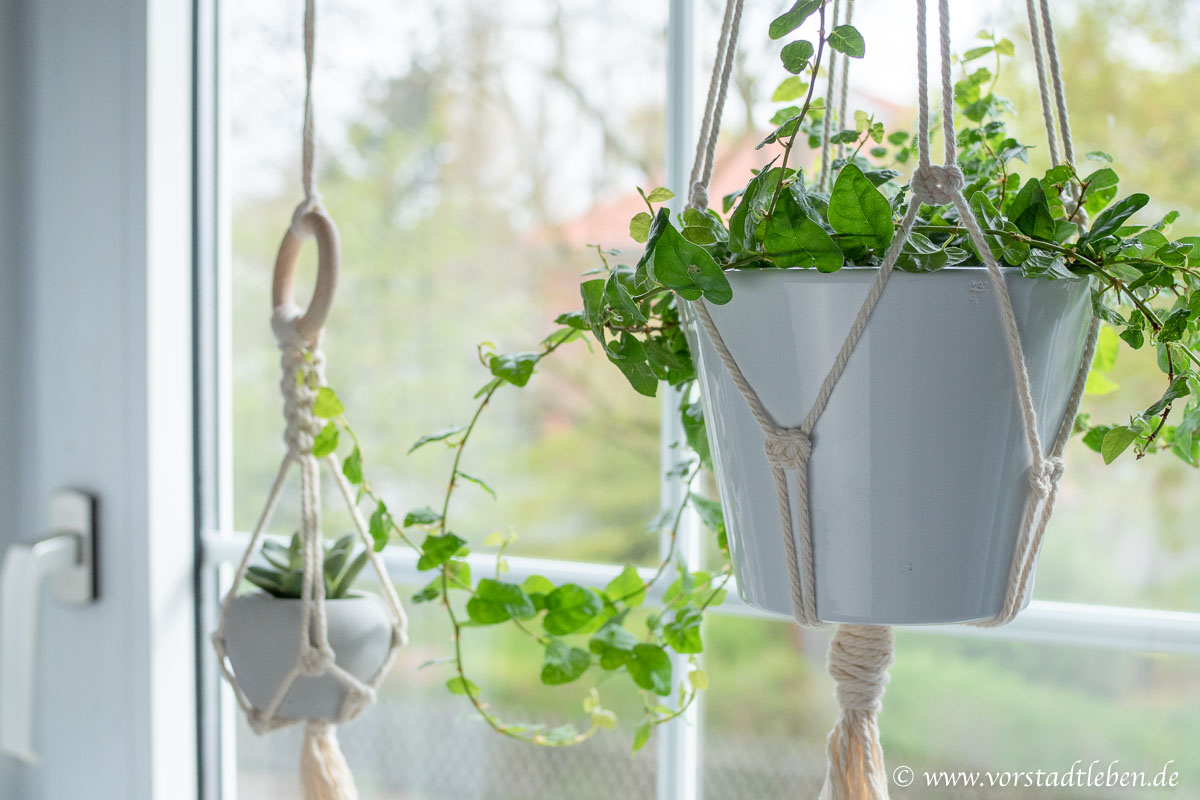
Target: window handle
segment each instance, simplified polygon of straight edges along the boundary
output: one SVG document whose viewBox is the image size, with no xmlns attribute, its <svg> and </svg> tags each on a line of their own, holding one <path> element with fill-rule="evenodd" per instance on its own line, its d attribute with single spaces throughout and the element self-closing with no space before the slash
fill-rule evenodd
<svg viewBox="0 0 1200 800">
<path fill-rule="evenodd" d="M 74 490 L 61 490 L 51 497 L 49 536 L 36 541 L 14 543 L 6 550 L 0 577 L 0 752 L 34 765 L 37 759 L 33 749 L 34 686 L 38 620 L 38 601 L 43 579 L 51 580 L 58 601 L 69 606 L 84 606 L 96 601 L 95 544 L 96 500 L 93 496 Z"/>
</svg>

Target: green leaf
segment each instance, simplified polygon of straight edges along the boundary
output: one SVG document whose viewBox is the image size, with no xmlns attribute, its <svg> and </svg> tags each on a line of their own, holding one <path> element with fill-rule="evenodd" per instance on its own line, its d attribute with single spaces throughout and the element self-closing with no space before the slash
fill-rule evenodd
<svg viewBox="0 0 1200 800">
<path fill-rule="evenodd" d="M 652 729 L 652 722 L 648 719 L 643 719 L 635 726 L 632 743 L 632 752 L 636 753 L 646 745 L 651 737 Z"/>
<path fill-rule="evenodd" d="M 1029 257 L 1030 247 L 1028 243 L 1006 236 L 987 234 L 986 240 L 994 258 L 1014 266 L 1022 264 Z M 970 204 L 973 212 L 982 226 L 986 228 L 1002 230 L 1012 233 L 1019 233 L 1013 223 L 1002 217 L 986 194 L 978 190 L 970 197 Z"/>
<path fill-rule="evenodd" d="M 865 42 L 860 32 L 853 25 L 839 25 L 832 30 L 827 40 L 833 49 L 855 58 L 861 58 L 865 56 Z"/>
<path fill-rule="evenodd" d="M 848 163 L 837 176 L 829 201 L 828 218 L 830 224 L 838 233 L 870 248 L 877 254 L 884 252 L 892 241 L 893 227 L 891 207 L 887 199 L 866 177 L 858 167 Z"/>
<path fill-rule="evenodd" d="M 662 208 L 652 226 L 651 238 L 654 242 L 652 250 L 648 248 L 647 274 L 653 280 L 671 289 L 682 290 L 697 289 L 706 300 L 719 305 L 727 303 L 732 297 L 732 290 L 724 273 L 707 250 L 688 241 L 670 224 L 668 209 Z"/>
<path fill-rule="evenodd" d="M 1135 328 L 1127 328 L 1118 335 L 1124 341 L 1134 350 L 1140 349 L 1145 344 L 1145 336 L 1143 330 Z"/>
<path fill-rule="evenodd" d="M 1025 184 L 1013 201 L 1007 212 L 1008 219 L 1012 220 L 1020 232 L 1032 237 L 1053 241 L 1055 236 L 1056 226 L 1043 187 L 1039 180 L 1031 178 Z"/>
<path fill-rule="evenodd" d="M 519 387 L 523 387 L 528 383 L 536 364 L 540 360 L 541 352 L 522 352 L 511 354 L 499 354 L 491 356 L 488 362 L 491 373 L 497 377 Z"/>
<path fill-rule="evenodd" d="M 385 504 L 381 500 L 369 519 L 369 532 L 374 542 L 374 548 L 377 552 L 382 551 L 389 541 L 392 527 L 392 518 Z"/>
<path fill-rule="evenodd" d="M 633 680 L 640 688 L 665 696 L 671 693 L 671 662 L 665 650 L 657 644 L 641 643 L 634 646 L 625 667 Z"/>
<path fill-rule="evenodd" d="M 672 621 L 666 624 L 663 629 L 663 637 L 665 642 L 677 652 L 682 653 L 693 654 L 702 652 L 701 626 L 703 615 L 699 608 L 691 605 L 675 611 Z"/>
<path fill-rule="evenodd" d="M 709 685 L 709 681 L 707 673 L 702 669 L 694 669 L 688 673 L 688 680 L 692 687 L 698 691 L 702 691 L 707 689 Z"/>
<path fill-rule="evenodd" d="M 773 20 L 769 27 L 769 35 L 771 39 L 776 40 L 786 36 L 801 25 L 810 16 L 822 6 L 824 0 L 796 0 L 792 7 L 786 12 Z"/>
<path fill-rule="evenodd" d="M 704 422 L 702 404 L 699 400 L 681 406 L 681 422 L 688 446 L 695 452 L 703 465 L 711 465 L 711 451 Z"/>
<path fill-rule="evenodd" d="M 656 187 L 649 192 L 646 196 L 647 200 L 652 203 L 663 202 L 675 198 L 675 193 L 664 187 Z"/>
<path fill-rule="evenodd" d="M 570 634 L 580 629 L 604 610 L 604 603 L 600 596 L 591 590 L 576 584 L 569 583 L 560 586 L 546 596 L 546 603 L 547 614 L 543 622 L 544 629 L 552 635 L 559 636 Z"/>
<path fill-rule="evenodd" d="M 459 470 L 458 469 L 457 476 L 479 487 L 494 499 L 498 498 L 497 497 L 495 490 L 483 479 Z"/>
<path fill-rule="evenodd" d="M 651 397 L 656 396 L 659 380 L 648 362 L 648 357 L 642 342 L 629 332 L 622 332 L 621 337 L 607 349 L 608 358 L 626 377 L 630 384 L 638 393 Z"/>
<path fill-rule="evenodd" d="M 406 528 L 416 525 L 431 525 L 435 524 L 441 520 L 441 515 L 427 506 L 406 512 L 402 526 Z"/>
<path fill-rule="evenodd" d="M 476 696 L 480 692 L 479 687 L 468 679 L 456 676 L 448 680 L 446 685 L 450 692 L 457 695 L 469 695 Z"/>
<path fill-rule="evenodd" d="M 640 243 L 645 243 L 647 240 L 652 219 L 651 215 L 644 211 L 637 214 L 630 220 L 629 231 L 631 238 Z"/>
<path fill-rule="evenodd" d="M 772 94 L 771 99 L 772 102 L 787 102 L 799 99 L 807 94 L 808 84 L 801 78 L 795 75 L 784 79 L 776 88 Z"/>
<path fill-rule="evenodd" d="M 798 74 L 807 68 L 809 60 L 814 55 L 814 48 L 810 41 L 798 40 L 788 44 L 783 47 L 780 55 L 784 68 L 792 74 Z"/>
<path fill-rule="evenodd" d="M 1187 396 L 1190 392 L 1187 382 L 1188 375 L 1180 375 L 1175 377 L 1162 397 L 1143 412 L 1146 417 L 1152 417 L 1161 413 L 1169 404 L 1178 399 Z"/>
<path fill-rule="evenodd" d="M 611 671 L 625 665 L 638 641 L 635 635 L 618 624 L 610 622 L 604 625 L 589 641 L 589 649 L 600 657 L 600 664 L 603 669 Z"/>
<path fill-rule="evenodd" d="M 572 682 L 584 674 L 592 662 L 588 652 L 579 648 L 569 646 L 558 638 L 548 640 L 546 647 L 541 677 L 542 683 L 549 685 L 560 685 Z"/>
<path fill-rule="evenodd" d="M 413 444 L 407 452 L 411 453 L 423 446 L 430 443 L 444 440 L 465 430 L 465 426 L 451 426 L 433 433 L 422 436 Z"/>
<path fill-rule="evenodd" d="M 967 50 L 962 56 L 962 62 L 968 62 L 974 60 L 992 53 L 995 49 L 994 45 L 987 45 L 974 48 Z"/>
<path fill-rule="evenodd" d="M 529 597 L 519 585 L 492 579 L 481 579 L 476 588 L 474 596 L 467 602 L 467 613 L 472 621 L 482 625 L 496 624 L 512 618 L 521 619 L 528 619 L 536 615 L 537 610 Z"/>
<path fill-rule="evenodd" d="M 1125 221 L 1149 202 L 1149 196 L 1143 193 L 1137 193 L 1121 200 L 1101 213 L 1095 220 L 1090 230 L 1081 239 L 1081 243 L 1085 241 L 1093 241 L 1114 233 L 1123 225 Z"/>
<path fill-rule="evenodd" d="M 418 571 L 424 571 L 440 566 L 452 557 L 466 544 L 465 540 L 452 533 L 447 533 L 443 535 L 428 535 L 421 546 L 422 553 L 417 564 Z"/>
<path fill-rule="evenodd" d="M 312 455 L 317 458 L 321 458 L 327 456 L 336 451 L 338 445 L 339 433 L 335 423 L 333 422 L 327 422 L 323 427 L 319 433 L 314 437 L 312 449 Z"/>
<path fill-rule="evenodd" d="M 1084 209 L 1089 214 L 1095 214 L 1101 211 L 1116 195 L 1118 190 L 1119 178 L 1117 174 L 1113 169 L 1105 167 L 1097 170 L 1084 179 L 1086 187 L 1083 194 Z"/>
<path fill-rule="evenodd" d="M 815 267 L 822 272 L 831 272 L 841 268 L 844 263 L 843 253 L 837 244 L 822 227 L 808 217 L 792 192 L 785 190 L 780 194 L 774 215 L 770 221 L 764 241 L 764 249 L 778 267 Z"/>
<path fill-rule="evenodd" d="M 1140 429 L 1128 426 L 1117 426 L 1109 430 L 1104 436 L 1101 447 L 1101 454 L 1105 463 L 1110 464 L 1135 441 L 1140 433 Z"/>
<path fill-rule="evenodd" d="M 1164 343 L 1179 341 L 1186 331 L 1191 311 L 1186 307 L 1177 309 L 1169 314 L 1162 322 L 1162 326 L 1157 336 L 1158 341 Z"/>
<path fill-rule="evenodd" d="M 363 481 L 362 455 L 359 448 L 356 444 L 351 453 L 344 460 L 342 470 L 343 474 L 352 485 L 360 485 Z"/>
<path fill-rule="evenodd" d="M 528 594 L 549 594 L 555 587 L 553 582 L 543 576 L 534 574 L 528 577 L 522 584 L 522 589 Z"/>
<path fill-rule="evenodd" d="M 613 603 L 623 602 L 630 607 L 635 607 L 641 604 L 645 597 L 645 585 L 638 572 L 637 568 L 631 565 L 626 565 L 621 573 L 606 585 L 604 595 Z"/>
<path fill-rule="evenodd" d="M 1114 160 L 1112 155 L 1104 151 L 1097 150 L 1086 153 L 1085 158 L 1090 160 L 1108 163 L 1113 163 Z"/>
<path fill-rule="evenodd" d="M 695 508 L 702 523 L 707 528 L 716 534 L 719 548 L 723 550 L 728 550 L 726 526 L 721 504 L 713 500 L 693 493 L 690 497 L 690 504 Z"/>
<path fill-rule="evenodd" d="M 359 574 L 371 558 L 365 550 L 357 555 L 335 579 L 330 588 L 325 591 L 330 600 L 341 600 L 354 586 L 354 582 L 358 580 Z"/>
<path fill-rule="evenodd" d="M 330 387 L 319 387 L 313 406 L 313 414 L 317 417 L 327 419 L 339 417 L 344 413 L 345 409 L 335 392 Z"/>
</svg>

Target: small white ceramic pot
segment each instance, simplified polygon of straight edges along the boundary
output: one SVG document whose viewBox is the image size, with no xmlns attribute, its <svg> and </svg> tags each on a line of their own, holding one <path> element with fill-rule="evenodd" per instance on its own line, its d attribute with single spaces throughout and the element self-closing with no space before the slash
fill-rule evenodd
<svg viewBox="0 0 1200 800">
<path fill-rule="evenodd" d="M 225 628 L 226 650 L 235 675 L 246 696 L 257 709 L 265 710 L 288 672 L 296 661 L 299 650 L 301 600 L 276 598 L 257 591 L 235 597 L 230 607 Z M 386 606 L 378 596 L 366 595 L 325 601 L 329 640 L 338 665 L 366 684 L 383 664 L 390 648 L 392 627 Z M 335 676 L 314 676 L 298 676 L 275 715 L 292 719 L 315 719 L 336 720 L 348 689 Z"/>
<path fill-rule="evenodd" d="M 817 614 L 823 621 L 884 624 L 950 623 L 993 617 L 1000 609 L 1029 486 L 1030 463 L 996 299 L 984 269 L 963 267 L 926 274 L 894 273 L 813 434 L 810 489 Z M 782 426 L 798 426 L 809 410 L 878 269 L 846 268 L 829 274 L 800 269 L 729 271 L 734 300 L 708 309 L 725 342 L 769 411 Z M 774 481 L 764 451 L 764 435 L 690 308 L 686 324 L 699 376 L 706 420 L 741 597 L 754 606 L 791 616 L 792 606 Z M 1024 348 L 1042 440 L 1048 446 L 1064 417 L 1091 315 L 1088 282 L 1025 279 L 1015 269 L 1005 272 Z"/>
</svg>

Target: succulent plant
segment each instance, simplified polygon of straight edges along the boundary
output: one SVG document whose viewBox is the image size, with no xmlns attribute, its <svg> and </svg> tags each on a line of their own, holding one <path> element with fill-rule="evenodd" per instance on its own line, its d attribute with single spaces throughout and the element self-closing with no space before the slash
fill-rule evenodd
<svg viewBox="0 0 1200 800">
<path fill-rule="evenodd" d="M 297 599 L 301 597 L 303 582 L 303 553 L 299 533 L 294 533 L 288 546 L 273 540 L 265 540 L 261 549 L 261 554 L 269 566 L 255 565 L 247 569 L 246 580 L 277 598 Z M 354 555 L 356 534 L 351 533 L 341 537 L 331 544 L 324 544 L 323 575 L 326 599 L 340 599 L 347 596 L 356 579 L 368 560 L 368 554 L 364 548 Z"/>
</svg>

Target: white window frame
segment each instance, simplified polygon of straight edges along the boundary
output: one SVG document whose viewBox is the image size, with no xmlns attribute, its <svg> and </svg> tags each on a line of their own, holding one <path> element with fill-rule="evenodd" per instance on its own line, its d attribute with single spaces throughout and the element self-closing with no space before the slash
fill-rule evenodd
<svg viewBox="0 0 1200 800">
<path fill-rule="evenodd" d="M 229 269 L 228 208 L 217 157 L 223 126 L 219 87 L 217 0 L 198 0 L 197 115 L 204 128 L 198 137 L 197 174 L 200 178 L 198 217 L 198 423 L 206 433 L 197 439 L 200 533 L 200 550 L 203 560 L 201 617 L 211 629 L 218 569 L 238 561 L 248 541 L 248 533 L 233 531 L 229 513 L 232 465 L 230 454 L 231 400 L 229 328 Z M 1128 652 L 1200 655 L 1200 613 L 1194 613 L 1034 600 L 1014 622 L 998 629 L 956 625 L 907 628 L 925 633 L 1111 649 Z M 697 61 L 693 0 L 669 0 L 666 171 L 668 187 L 683 199 L 694 146 L 694 96 L 701 65 Z M 236 711 L 225 688 L 218 690 L 215 669 L 202 673 L 202 749 L 208 762 L 201 765 L 203 800 L 236 800 L 236 754 L 232 739 L 231 715 Z M 699 705 L 658 733 L 658 800 L 700 800 Z M 601 586 L 616 576 L 623 565 L 518 557 L 507 558 L 514 581 L 536 574 L 555 580 Z M 662 461 L 664 475 L 674 465 L 678 450 L 672 444 L 681 440 L 677 397 L 668 391 L 663 398 Z M 382 554 L 393 581 L 414 584 L 421 581 L 415 554 L 403 548 L 389 548 Z M 697 520 L 686 518 L 676 543 L 676 552 L 692 570 L 699 567 L 700 544 Z M 711 613 L 775 620 L 791 619 L 748 606 L 732 586 L 727 601 Z M 682 488 L 678 479 L 663 478 L 663 507 L 677 508 Z M 475 569 L 485 571 L 494 565 L 489 556 L 473 554 L 468 559 Z M 656 584 L 650 596 L 659 600 L 665 587 Z M 652 577 L 653 569 L 644 569 L 643 578 Z"/>
<path fill-rule="evenodd" d="M 48 599 L 40 606 L 33 733 L 39 764 L 27 768 L 0 756 L 0 796 L 27 800 L 87 797 L 99 800 L 190 800 L 196 796 L 196 631 L 193 589 L 197 559 L 193 506 L 192 245 L 192 7 L 177 0 L 15 0 L 0 10 L 0 151 L 5 152 L 0 169 L 0 341 L 5 453 L 0 546 L 46 534 L 50 493 L 67 486 L 88 490 L 98 496 L 98 603 L 69 609 Z"/>
</svg>

